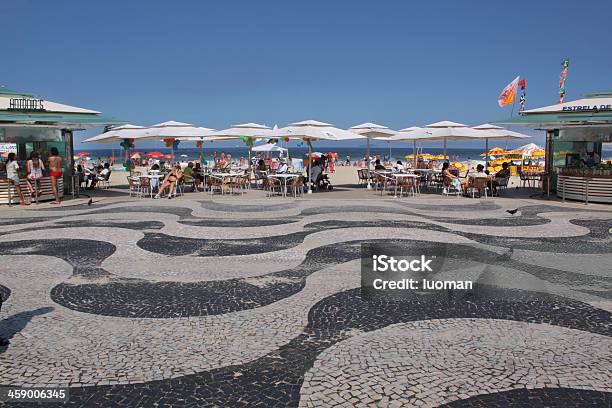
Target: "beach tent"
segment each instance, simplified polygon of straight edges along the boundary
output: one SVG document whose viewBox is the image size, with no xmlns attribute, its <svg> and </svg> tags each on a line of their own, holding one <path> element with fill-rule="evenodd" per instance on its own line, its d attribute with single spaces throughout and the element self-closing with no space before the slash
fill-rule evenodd
<svg viewBox="0 0 612 408">
<path fill-rule="evenodd" d="M 372 123 L 368 122 L 353 126 L 348 129 L 350 132 L 358 134 L 363 136 L 367 138 L 366 157 L 368 172 L 370 169 L 370 143 L 371 139 L 376 139 L 390 141 L 390 137 L 396 134 L 396 131 L 392 130 L 385 126 Z M 368 181 L 367 188 L 371 189 L 370 179 L 368 176 Z"/>
<path fill-rule="evenodd" d="M 529 144 L 524 145 L 517 148 L 509 152 L 512 154 L 519 154 L 525 157 L 526 157 L 534 156 L 532 155 L 536 152 L 544 152 L 543 148 L 540 147 L 533 143 L 529 143 Z"/>
<path fill-rule="evenodd" d="M 291 139 L 301 139 L 307 143 L 309 151 L 309 158 L 312 153 L 312 142 L 319 140 L 346 140 L 364 138 L 364 136 L 345 130 L 335 127 L 331 124 L 313 120 L 307 120 L 305 121 L 292 123 L 287 126 L 274 131 L 275 137 L 279 137 Z M 311 179 L 312 166 L 309 164 L 309 180 Z M 308 193 L 312 193 L 311 184 L 309 181 L 308 185 Z"/>
</svg>

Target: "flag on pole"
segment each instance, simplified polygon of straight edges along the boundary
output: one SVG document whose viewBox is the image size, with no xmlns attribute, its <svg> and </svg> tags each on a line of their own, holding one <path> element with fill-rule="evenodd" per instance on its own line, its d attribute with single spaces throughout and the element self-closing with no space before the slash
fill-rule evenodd
<svg viewBox="0 0 612 408">
<path fill-rule="evenodd" d="M 519 85 L 522 91 L 522 94 L 519 101 L 520 105 L 520 107 L 519 111 L 522 112 L 525 110 L 526 104 L 526 79 L 524 78 L 520 80 Z"/>
<path fill-rule="evenodd" d="M 498 103 L 500 107 L 504 107 L 508 105 L 513 104 L 515 100 L 520 76 L 517 76 L 512 82 L 505 87 L 501 93 L 498 98 Z"/>
<path fill-rule="evenodd" d="M 564 103 L 564 99 L 566 94 L 565 84 L 568 73 L 569 62 L 569 58 L 565 58 L 562 62 L 563 71 L 560 73 L 559 92 L 559 101 L 560 103 Z"/>
</svg>

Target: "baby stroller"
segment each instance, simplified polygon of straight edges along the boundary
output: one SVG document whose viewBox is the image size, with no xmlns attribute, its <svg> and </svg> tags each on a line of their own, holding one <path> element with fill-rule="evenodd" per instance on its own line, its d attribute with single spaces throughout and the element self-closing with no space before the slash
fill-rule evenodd
<svg viewBox="0 0 612 408">
<path fill-rule="evenodd" d="M 325 191 L 326 190 L 333 190 L 333 186 L 327 174 L 320 174 L 316 182 L 316 189 L 319 190 Z"/>
</svg>

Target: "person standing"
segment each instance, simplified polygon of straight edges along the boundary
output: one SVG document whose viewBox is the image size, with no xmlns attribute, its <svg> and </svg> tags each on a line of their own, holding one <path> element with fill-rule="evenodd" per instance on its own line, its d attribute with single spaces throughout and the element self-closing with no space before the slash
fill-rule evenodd
<svg viewBox="0 0 612 408">
<path fill-rule="evenodd" d="M 21 205 L 30 205 L 25 200 L 23 193 L 20 187 L 20 181 L 18 173 L 19 166 L 16 160 L 16 154 L 11 152 L 8 155 L 6 163 L 6 169 L 9 185 L 13 185 L 19 197 Z"/>
<path fill-rule="evenodd" d="M 49 165 L 52 191 L 55 199 L 51 204 L 61 204 L 60 197 L 59 199 L 58 181 L 63 175 L 62 163 L 62 159 L 59 155 L 58 149 L 55 147 L 50 148 Z"/>
<path fill-rule="evenodd" d="M 36 197 L 40 196 L 42 192 L 41 189 L 40 180 L 43 176 L 44 165 L 36 152 L 32 152 L 29 159 L 26 164 L 27 170 L 27 178 L 26 178 L 31 198 L 37 196 Z"/>
</svg>

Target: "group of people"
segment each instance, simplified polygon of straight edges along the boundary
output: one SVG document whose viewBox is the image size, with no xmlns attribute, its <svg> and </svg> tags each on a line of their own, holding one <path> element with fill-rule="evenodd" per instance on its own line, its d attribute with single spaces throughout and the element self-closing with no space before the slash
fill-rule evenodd
<svg viewBox="0 0 612 408">
<path fill-rule="evenodd" d="M 203 176 L 201 170 L 201 164 L 198 162 L 194 163 L 190 161 L 184 169 L 183 169 L 179 163 L 169 167 L 167 172 L 160 183 L 158 178 L 151 178 L 151 188 L 158 191 L 157 192 L 153 199 L 159 199 L 166 189 L 168 189 L 168 193 L 167 198 L 170 199 L 176 197 L 177 188 L 180 183 L 192 185 L 192 191 L 198 191 L 199 186 L 203 184 Z M 149 172 L 153 174 L 157 174 L 162 170 L 158 164 L 154 164 L 150 169 Z"/>
<path fill-rule="evenodd" d="M 98 185 L 100 181 L 108 181 L 110 177 L 111 173 L 111 164 L 108 162 L 103 164 L 99 164 L 90 169 L 85 166 L 78 164 L 76 169 L 79 179 L 79 183 L 85 183 L 85 187 L 89 189 L 94 189 Z"/>
<path fill-rule="evenodd" d="M 26 183 L 31 199 L 37 199 L 42 193 L 40 181 L 43 177 L 46 170 L 44 163 L 40 157 L 39 153 L 34 151 L 26 162 Z M 52 191 L 54 198 L 53 204 L 61 204 L 59 195 L 58 182 L 63 175 L 62 159 L 56 147 L 51 147 L 48 159 L 48 173 L 50 178 Z M 26 199 L 20 185 L 21 182 L 19 174 L 20 167 L 15 153 L 12 152 L 8 154 L 6 162 L 6 171 L 9 184 L 13 186 L 22 206 L 31 204 Z"/>
<path fill-rule="evenodd" d="M 485 178 L 490 179 L 492 192 L 495 194 L 499 186 L 503 185 L 505 181 L 510 177 L 510 171 L 508 163 L 504 162 L 502 165 L 502 169 L 496 173 L 494 177 L 490 177 L 490 173 L 482 164 L 478 164 L 476 168 L 476 173 L 472 175 L 472 179 L 481 178 Z M 450 171 L 450 166 L 448 162 L 444 162 L 442 168 L 442 174 L 444 178 L 445 184 L 451 185 L 456 188 L 461 190 L 463 194 L 467 196 L 467 192 L 471 182 L 468 177 L 462 178 Z"/>
</svg>

